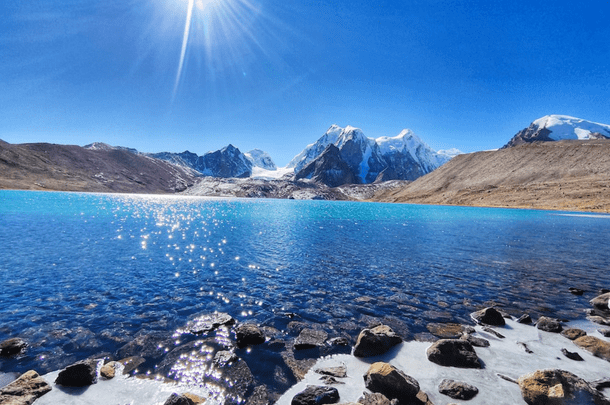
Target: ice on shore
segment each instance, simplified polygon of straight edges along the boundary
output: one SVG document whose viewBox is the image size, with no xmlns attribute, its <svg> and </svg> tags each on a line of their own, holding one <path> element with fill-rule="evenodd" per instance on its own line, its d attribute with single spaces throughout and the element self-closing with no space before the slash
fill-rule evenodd
<svg viewBox="0 0 610 405">
<path fill-rule="evenodd" d="M 478 356 L 484 365 L 484 369 L 467 369 L 439 366 L 429 361 L 426 356 L 426 350 L 432 343 L 412 341 L 403 343 L 384 355 L 365 359 L 360 359 L 350 355 L 338 355 L 320 360 L 307 374 L 304 379 L 285 393 L 278 401 L 276 405 L 289 405 L 294 396 L 305 389 L 307 385 L 325 385 L 319 380 L 321 376 L 313 371 L 317 368 L 343 365 L 347 366 L 347 378 L 337 379 L 346 384 L 333 385 L 340 393 L 340 403 L 356 402 L 365 390 L 363 377 L 372 363 L 379 361 L 388 362 L 417 380 L 422 391 L 426 392 L 433 404 L 443 404 L 455 401 L 449 397 L 439 393 L 437 388 L 444 378 L 466 382 L 479 388 L 479 394 L 471 400 L 464 402 L 472 405 L 483 404 L 525 404 L 518 385 L 501 378 L 499 374 L 515 379 L 527 373 L 542 369 L 561 369 L 569 371 L 588 381 L 610 377 L 610 364 L 606 361 L 596 357 L 578 347 L 571 341 L 562 335 L 541 331 L 530 325 L 524 325 L 508 319 L 505 327 L 493 327 L 506 338 L 501 339 L 483 331 L 478 325 L 476 336 L 483 337 L 491 342 L 488 348 L 475 347 Z M 605 339 L 595 329 L 600 326 L 587 322 L 567 325 L 585 330 L 590 335 Z M 566 358 L 561 352 L 562 348 L 579 353 L 585 361 L 576 361 Z M 528 354 L 525 350 L 523 343 L 534 353 Z M 603 392 L 607 397 L 610 392 Z"/>
</svg>

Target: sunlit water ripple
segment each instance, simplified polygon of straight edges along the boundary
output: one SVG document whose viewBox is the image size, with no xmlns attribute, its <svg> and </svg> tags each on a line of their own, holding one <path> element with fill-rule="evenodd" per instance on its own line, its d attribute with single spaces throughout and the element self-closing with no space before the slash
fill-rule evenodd
<svg viewBox="0 0 610 405">
<path fill-rule="evenodd" d="M 583 317 L 592 293 L 610 285 L 609 258 L 606 247 L 610 230 L 610 219 L 598 216 L 567 216 L 541 211 L 314 201 L 215 199 L 160 196 L 107 195 L 0 191 L 0 277 L 0 341 L 15 336 L 25 337 L 31 345 L 24 356 L 0 362 L 0 371 L 24 371 L 32 368 L 44 373 L 89 356 L 106 353 L 113 355 L 137 336 L 151 335 L 170 336 L 194 316 L 217 311 L 229 313 L 239 321 L 250 321 L 276 329 L 290 339 L 289 322 L 293 319 L 325 329 L 332 336 L 351 336 L 370 323 L 384 321 L 408 339 L 425 332 L 429 322 L 468 322 L 468 313 L 484 304 L 496 303 L 517 316 L 524 312 L 573 319 Z M 154 373 L 163 358 L 145 363 L 140 369 Z M 568 287 L 580 287 L 591 293 L 582 297 L 569 294 Z M 251 366 L 255 375 L 264 373 L 263 366 Z M 160 345 L 158 350 L 167 352 L 170 348 Z"/>
</svg>

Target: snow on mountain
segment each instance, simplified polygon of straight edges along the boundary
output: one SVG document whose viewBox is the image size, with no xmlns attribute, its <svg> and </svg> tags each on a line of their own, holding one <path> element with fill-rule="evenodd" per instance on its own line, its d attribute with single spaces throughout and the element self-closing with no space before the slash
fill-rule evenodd
<svg viewBox="0 0 610 405">
<path fill-rule="evenodd" d="M 584 140 L 606 138 L 610 138 L 610 125 L 597 123 L 578 118 L 562 115 L 547 115 L 532 122 L 529 127 L 522 130 L 515 135 L 504 148 L 532 142 L 541 141 L 578 140 Z"/>
<path fill-rule="evenodd" d="M 134 154 L 138 154 L 140 153 L 136 150 L 137 149 L 120 146 L 112 146 L 108 144 L 101 142 L 96 142 L 83 146 L 83 148 L 90 150 L 101 150 L 105 151 L 120 150 L 126 151 Z"/>
<path fill-rule="evenodd" d="M 259 149 L 254 149 L 243 154 L 250 160 L 254 167 L 256 167 L 271 171 L 277 169 L 277 167 L 269 155 L 269 154 Z"/>
<path fill-rule="evenodd" d="M 239 178 L 250 177 L 252 174 L 252 162 L 237 148 L 230 144 L 227 146 L 214 152 L 209 152 L 202 156 L 197 161 L 197 166 L 195 169 L 207 176 L 229 178 Z"/>
<path fill-rule="evenodd" d="M 349 126 L 342 128 L 334 124 L 316 143 L 308 145 L 304 150 L 291 161 L 287 167 L 292 167 L 297 174 L 321 156 L 330 144 L 338 147 L 339 155 L 333 154 L 331 160 L 328 155 L 324 157 L 325 162 L 316 166 L 321 170 L 330 170 L 334 166 L 328 163 L 330 159 L 338 170 L 344 171 L 342 161 L 349 166 L 358 183 L 371 183 L 377 180 L 389 180 L 400 179 L 413 180 L 435 169 L 448 161 L 452 156 L 435 152 L 410 130 L 406 129 L 394 137 L 382 137 L 377 139 L 367 138 L 360 129 Z M 307 168 L 308 176 L 323 178 L 322 173 L 311 174 L 312 168 Z"/>
</svg>

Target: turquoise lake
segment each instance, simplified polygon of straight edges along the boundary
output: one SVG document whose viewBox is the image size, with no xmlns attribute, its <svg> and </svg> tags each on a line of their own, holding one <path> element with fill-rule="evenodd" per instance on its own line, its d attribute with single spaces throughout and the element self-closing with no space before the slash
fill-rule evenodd
<svg viewBox="0 0 610 405">
<path fill-rule="evenodd" d="M 376 322 L 385 322 L 407 339 L 427 337 L 429 323 L 469 322 L 469 313 L 482 306 L 495 304 L 516 317 L 524 313 L 568 319 L 584 319 L 588 303 L 600 288 L 610 288 L 610 255 L 607 247 L 610 235 L 610 216 L 543 211 L 344 202 L 195 198 L 191 197 L 0 191 L 0 340 L 21 336 L 30 343 L 27 352 L 19 358 L 0 360 L 0 372 L 35 370 L 45 373 L 86 357 L 103 354 L 117 357 L 122 348 L 138 336 L 154 336 L 164 342 L 191 318 L 216 311 L 228 313 L 240 322 L 253 322 L 275 329 L 291 340 L 290 322 L 297 321 L 324 329 L 331 336 L 346 336 L 352 341 L 362 328 Z M 161 357 L 153 356 L 141 367 L 154 370 Z M 583 297 L 569 294 L 569 286 L 585 289 Z M 286 387 L 295 382 L 289 378 Z"/>
</svg>

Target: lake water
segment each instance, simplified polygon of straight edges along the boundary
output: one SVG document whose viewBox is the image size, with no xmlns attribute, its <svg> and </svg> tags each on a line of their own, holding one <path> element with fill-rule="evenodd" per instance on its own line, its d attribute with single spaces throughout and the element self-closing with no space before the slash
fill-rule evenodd
<svg viewBox="0 0 610 405">
<path fill-rule="evenodd" d="M 516 316 L 526 313 L 572 319 L 584 318 L 588 302 L 602 287 L 610 288 L 609 216 L 524 210 L 339 202 L 272 200 L 219 199 L 166 196 L 105 195 L 70 193 L 0 191 L 0 341 L 15 336 L 26 338 L 30 346 L 24 356 L 0 361 L 0 372 L 35 370 L 44 373 L 84 358 L 105 353 L 116 358 L 135 337 L 156 336 L 162 343 L 195 316 L 218 311 L 229 313 L 240 322 L 249 321 L 276 329 L 287 341 L 295 337 L 289 322 L 296 321 L 326 330 L 332 336 L 355 337 L 361 328 L 376 322 L 386 322 L 407 339 L 426 335 L 429 322 L 468 322 L 470 311 L 495 303 Z M 265 370 L 249 363 L 256 378 L 281 392 L 295 380 L 265 377 Z M 140 369 L 154 371 L 163 358 L 152 356 Z M 580 297 L 570 294 L 567 287 L 579 287 L 588 292 Z M 257 356 L 249 351 L 240 357 Z"/>
</svg>

